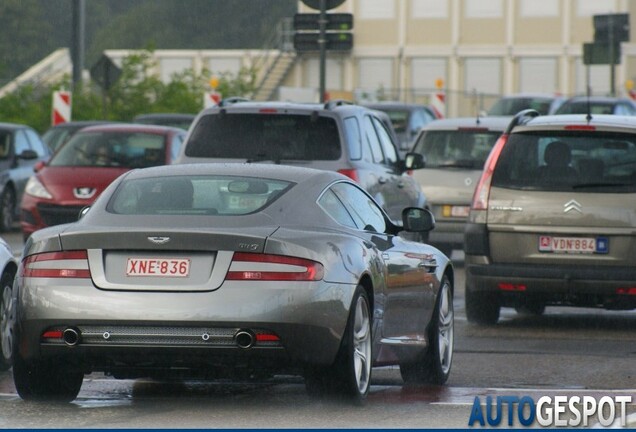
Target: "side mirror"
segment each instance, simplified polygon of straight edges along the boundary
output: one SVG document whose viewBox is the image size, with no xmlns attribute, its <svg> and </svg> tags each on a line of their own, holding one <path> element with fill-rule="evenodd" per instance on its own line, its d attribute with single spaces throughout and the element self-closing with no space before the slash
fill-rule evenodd
<svg viewBox="0 0 636 432">
<path fill-rule="evenodd" d="M 420 169 L 425 167 L 425 159 L 422 154 L 413 152 L 408 152 L 405 157 L 405 166 L 407 170 L 411 170 Z"/>
<path fill-rule="evenodd" d="M 39 156 L 34 150 L 28 149 L 16 156 L 20 159 L 28 160 L 37 159 Z"/>
<path fill-rule="evenodd" d="M 416 207 L 407 207 L 402 212 L 403 229 L 408 232 L 427 232 L 433 230 L 435 226 L 435 220 L 433 215 L 429 210 Z"/>
</svg>

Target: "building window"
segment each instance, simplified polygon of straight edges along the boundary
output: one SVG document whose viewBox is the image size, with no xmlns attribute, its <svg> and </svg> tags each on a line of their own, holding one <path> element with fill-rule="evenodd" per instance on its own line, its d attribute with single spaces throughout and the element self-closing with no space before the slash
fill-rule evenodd
<svg viewBox="0 0 636 432">
<path fill-rule="evenodd" d="M 325 72 L 325 86 L 327 90 L 339 90 L 343 88 L 342 71 L 343 67 L 340 61 L 333 59 L 326 59 Z M 311 58 L 306 61 L 305 74 L 306 72 L 305 80 L 306 86 L 318 89 L 320 88 L 320 59 L 316 57 L 317 58 Z"/>
<path fill-rule="evenodd" d="M 557 81 L 557 59 L 553 58 L 521 58 L 519 61 L 519 71 L 520 75 L 519 82 L 519 91 L 529 93 L 547 93 L 551 94 L 556 92 L 558 88 Z"/>
<path fill-rule="evenodd" d="M 395 0 L 365 0 L 357 2 L 357 11 L 356 18 L 363 19 L 395 19 Z"/>
<path fill-rule="evenodd" d="M 501 68 L 501 60 L 498 58 L 467 58 L 465 61 L 464 76 L 465 74 L 465 81 L 464 91 L 468 93 L 477 92 L 478 94 L 493 95 L 497 95 L 501 93 L 502 74 Z"/>
<path fill-rule="evenodd" d="M 448 16 L 448 0 L 411 0 L 410 5 L 412 17 L 416 19 L 447 18 Z"/>
<path fill-rule="evenodd" d="M 576 7 L 577 12 L 577 16 L 582 17 L 590 16 L 600 14 L 608 14 L 617 12 L 617 7 L 616 0 L 605 0 L 601 1 L 597 0 L 577 0 Z"/>
<path fill-rule="evenodd" d="M 228 73 L 233 75 L 237 75 L 240 71 L 241 65 L 241 58 L 212 58 L 208 60 L 208 67 L 211 72 L 219 75 Z"/>
<path fill-rule="evenodd" d="M 361 99 L 370 100 L 386 98 L 393 98 L 391 93 L 393 82 L 393 66 L 392 59 L 388 58 L 365 58 L 358 61 L 358 92 Z"/>
<path fill-rule="evenodd" d="M 520 16 L 523 18 L 548 17 L 559 17 L 559 0 L 521 0 L 520 7 Z"/>
<path fill-rule="evenodd" d="M 177 74 L 182 73 L 187 70 L 192 69 L 192 58 L 161 58 L 159 62 L 161 70 L 160 77 L 163 82 L 168 82 L 172 81 L 173 75 Z"/>
<path fill-rule="evenodd" d="M 412 60 L 411 71 L 411 87 L 416 91 L 421 90 L 427 93 L 438 90 L 435 85 L 436 81 L 440 79 L 446 82 L 447 68 L 447 60 L 443 58 L 415 58 Z"/>
<path fill-rule="evenodd" d="M 503 18 L 503 0 L 464 0 L 465 4 L 465 18 Z"/>
<path fill-rule="evenodd" d="M 584 65 L 581 58 L 577 58 L 576 65 L 576 94 L 587 94 L 587 84 L 588 66 L 589 68 L 589 83 L 592 96 L 593 95 L 608 95 L 611 91 L 611 70 L 610 65 Z"/>
</svg>

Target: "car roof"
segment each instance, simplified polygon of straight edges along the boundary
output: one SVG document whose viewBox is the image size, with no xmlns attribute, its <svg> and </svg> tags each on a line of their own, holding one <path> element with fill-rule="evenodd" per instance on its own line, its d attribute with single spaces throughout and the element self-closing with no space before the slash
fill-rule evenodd
<svg viewBox="0 0 636 432">
<path fill-rule="evenodd" d="M 186 132 L 182 129 L 168 126 L 124 123 L 111 123 L 107 124 L 89 126 L 82 129 L 77 133 L 98 132 L 136 132 L 159 133 L 175 132 L 184 133 Z"/>
<path fill-rule="evenodd" d="M 71 121 L 67 122 L 59 123 L 50 127 L 50 129 L 55 128 L 73 128 L 104 124 L 110 124 L 115 123 L 114 121 L 102 120 L 80 120 L 78 121 Z"/>
<path fill-rule="evenodd" d="M 134 117 L 133 121 L 141 120 L 146 119 L 182 119 L 187 120 L 191 119 L 193 120 L 196 116 L 196 114 L 182 113 L 149 113 L 147 114 L 141 114 Z"/>
<path fill-rule="evenodd" d="M 0 127 L 1 129 L 10 130 L 14 130 L 24 128 L 32 128 L 29 126 L 24 124 L 12 123 L 4 122 L 0 122 Z"/>
<path fill-rule="evenodd" d="M 617 128 L 636 129 L 636 116 L 617 115 L 609 114 L 595 114 L 588 118 L 587 114 L 566 114 L 564 115 L 548 115 L 535 117 L 523 124 L 516 127 L 515 129 L 519 128 L 530 127 L 534 128 L 543 127 L 554 127 L 579 126 L 602 128 Z"/>
<path fill-rule="evenodd" d="M 297 113 L 308 113 L 316 111 L 321 113 L 334 112 L 332 113 L 342 112 L 351 113 L 355 111 L 365 110 L 367 111 L 371 109 L 361 105 L 353 104 L 347 101 L 334 100 L 324 104 L 316 103 L 306 103 L 282 101 L 274 101 L 258 102 L 248 101 L 221 107 L 215 106 L 205 109 L 202 114 L 217 113 L 222 111 L 229 112 L 257 112 L 264 109 L 277 110 L 280 114 Z"/>
<path fill-rule="evenodd" d="M 408 103 L 401 102 L 397 101 L 380 101 L 376 102 L 366 103 L 361 103 L 360 105 L 374 109 L 400 109 L 405 110 L 424 109 L 428 109 L 428 106 L 426 104 Z"/>
<path fill-rule="evenodd" d="M 314 182 L 321 181 L 327 183 L 339 180 L 350 180 L 346 177 L 334 171 L 321 170 L 305 167 L 287 165 L 256 163 L 193 163 L 189 164 L 166 165 L 130 171 L 128 178 L 135 179 L 161 176 L 224 175 L 229 175 L 233 176 L 240 175 L 284 180 L 297 183 Z"/>
<path fill-rule="evenodd" d="M 592 103 L 610 103 L 622 101 L 624 102 L 635 103 L 631 99 L 624 97 L 600 96 L 574 96 L 565 101 L 564 105 L 571 102 L 578 102 L 589 101 Z"/>
<path fill-rule="evenodd" d="M 422 129 L 423 131 L 432 130 L 454 130 L 460 128 L 486 128 L 504 131 L 508 126 L 513 117 L 509 116 L 485 116 L 483 117 L 469 117 L 451 118 L 437 119 L 430 122 Z"/>
</svg>

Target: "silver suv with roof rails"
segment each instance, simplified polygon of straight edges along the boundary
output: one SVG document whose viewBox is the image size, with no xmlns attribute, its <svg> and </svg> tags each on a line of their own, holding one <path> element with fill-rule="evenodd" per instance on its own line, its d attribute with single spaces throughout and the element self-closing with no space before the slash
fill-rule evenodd
<svg viewBox="0 0 636 432">
<path fill-rule="evenodd" d="M 339 172 L 355 180 L 376 199 L 394 222 L 401 224 L 401 211 L 408 206 L 426 207 L 426 199 L 416 181 L 408 175 L 404 162 L 399 156 L 391 131 L 387 129 L 382 113 L 360 106 L 339 101 L 317 104 L 278 102 L 252 102 L 246 101 L 228 106 L 217 106 L 206 109 L 199 114 L 193 123 L 176 163 L 220 162 L 235 163 L 270 163 L 301 166 Z"/>
<path fill-rule="evenodd" d="M 512 307 L 523 313 L 542 314 L 548 305 L 602 308 L 618 310 L 636 309 L 636 169 L 636 117 L 609 115 L 568 115 L 538 116 L 538 112 L 529 110 L 517 114 L 492 150 L 476 189 L 465 231 L 466 311 L 468 320 L 480 324 L 493 324 L 498 321 L 501 307 Z"/>
</svg>

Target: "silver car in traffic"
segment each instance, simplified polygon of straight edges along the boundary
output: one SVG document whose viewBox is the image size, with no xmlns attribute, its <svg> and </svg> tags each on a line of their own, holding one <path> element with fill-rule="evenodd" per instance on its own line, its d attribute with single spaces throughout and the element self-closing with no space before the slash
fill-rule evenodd
<svg viewBox="0 0 636 432">
<path fill-rule="evenodd" d="M 75 399 L 85 374 L 99 370 L 117 378 L 156 377 L 211 379 L 222 377 L 254 377 L 282 372 L 303 375 L 310 393 L 338 392 L 360 402 L 368 394 L 372 365 L 398 364 L 405 381 L 444 384 L 450 373 L 453 348 L 453 268 L 448 259 L 435 248 L 398 237 L 399 230 L 418 232 L 432 230 L 435 221 L 429 211 L 414 207 L 404 209 L 402 227 L 395 226 L 375 201 L 353 181 L 338 173 L 291 166 L 240 164 L 187 164 L 135 170 L 121 176 L 100 197 L 78 222 L 39 230 L 27 242 L 12 295 L 17 311 L 12 359 L 15 385 L 22 399 Z"/>
</svg>

